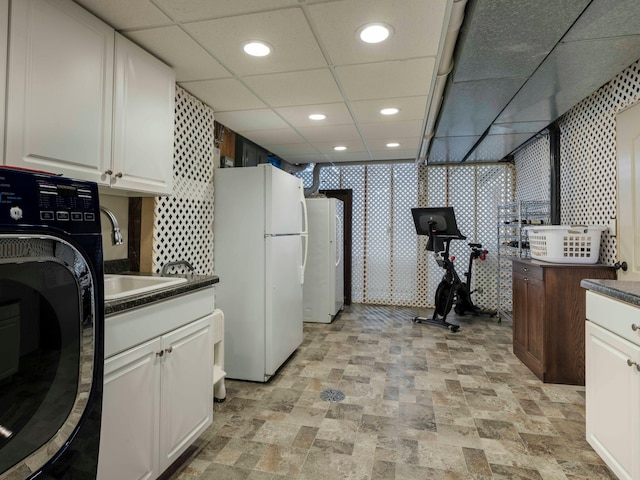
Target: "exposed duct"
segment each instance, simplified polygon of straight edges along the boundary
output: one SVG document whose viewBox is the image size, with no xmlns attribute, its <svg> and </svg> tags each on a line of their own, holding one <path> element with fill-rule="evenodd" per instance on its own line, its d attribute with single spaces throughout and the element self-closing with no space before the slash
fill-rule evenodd
<svg viewBox="0 0 640 480">
<path fill-rule="evenodd" d="M 443 94 L 447 79 L 453 68 L 453 54 L 458 35 L 464 18 L 464 13 L 467 0 L 455 0 L 452 7 L 452 10 L 438 67 L 436 79 L 433 92 L 429 106 L 423 132 L 423 137 L 417 161 L 425 162 L 430 142 L 434 134 L 434 129 L 436 121 L 442 102 Z"/>
</svg>

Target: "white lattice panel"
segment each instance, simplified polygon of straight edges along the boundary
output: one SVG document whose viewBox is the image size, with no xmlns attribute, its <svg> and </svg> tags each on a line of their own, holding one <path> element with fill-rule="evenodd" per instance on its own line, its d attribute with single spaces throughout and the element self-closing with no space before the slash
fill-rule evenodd
<svg viewBox="0 0 640 480">
<path fill-rule="evenodd" d="M 357 303 L 387 304 L 409 306 L 432 307 L 436 288 L 444 273 L 437 265 L 432 252 L 425 252 L 426 237 L 416 235 L 410 208 L 429 206 L 455 206 L 460 229 L 472 241 L 481 242 L 491 250 L 496 245 L 496 206 L 513 198 L 514 168 L 509 164 L 474 166 L 427 166 L 408 163 L 404 164 L 381 164 L 366 166 L 322 167 L 320 175 L 320 189 L 344 188 L 353 190 L 353 301 Z M 482 287 L 484 294 L 474 297 L 476 303 L 495 309 L 495 288 L 497 275 L 496 260 L 490 255 L 488 261 L 476 266 L 473 274 L 475 284 Z M 460 275 L 467 269 L 469 249 L 465 242 L 452 242 L 452 252 L 458 256 L 457 268 Z M 312 184 L 312 169 L 296 174 L 304 179 L 305 187 Z"/>
<path fill-rule="evenodd" d="M 449 167 L 443 166 L 430 166 L 426 168 L 428 172 L 427 195 L 427 204 L 419 206 L 430 207 L 439 207 L 448 205 L 449 176 Z M 427 269 L 427 274 L 428 286 L 426 294 L 426 298 L 419 299 L 426 306 L 433 307 L 435 297 L 436 289 L 442 278 L 444 271 L 437 265 L 433 252 L 427 252 L 425 249 L 427 239 L 423 237 L 424 244 L 422 248 L 424 255 L 423 261 Z"/>
<path fill-rule="evenodd" d="M 365 285 L 363 303 L 374 303 L 382 304 L 389 303 L 391 295 L 391 235 L 396 212 L 393 207 L 391 185 L 393 167 L 389 165 L 374 165 L 366 167 L 366 231 L 365 240 L 364 277 Z"/>
<path fill-rule="evenodd" d="M 418 258 L 415 254 L 417 239 L 411 209 L 418 205 L 417 165 L 413 164 L 394 164 L 392 174 L 392 192 L 393 212 L 391 230 L 392 247 L 391 251 L 392 265 L 391 288 L 391 301 L 393 305 L 402 305 L 407 306 L 420 305 L 419 299 L 415 296 L 417 277 L 416 272 Z"/>
<path fill-rule="evenodd" d="M 476 186 L 475 203 L 476 207 L 475 232 L 477 242 L 482 244 L 484 249 L 489 251 L 485 261 L 475 260 L 472 278 L 474 286 L 483 290 L 475 293 L 473 299 L 476 304 L 493 309 L 497 307 L 498 258 L 497 243 L 497 206 L 512 201 L 513 189 L 513 167 L 509 164 L 476 166 Z"/>
<path fill-rule="evenodd" d="M 549 201 L 550 197 L 550 146 L 548 136 L 544 136 L 529 145 L 516 154 L 515 159 L 516 190 L 515 194 L 516 200 L 544 200 Z"/>
<path fill-rule="evenodd" d="M 355 303 L 363 303 L 365 270 L 364 269 L 365 247 L 364 241 L 366 232 L 365 227 L 365 186 L 366 168 L 363 164 L 354 166 L 346 166 L 340 167 L 341 170 L 342 182 L 339 188 L 352 190 L 353 196 L 352 227 L 353 232 L 352 245 L 352 301 Z M 320 188 L 325 188 L 322 184 Z"/>
<path fill-rule="evenodd" d="M 176 87 L 174 161 L 174 194 L 169 197 L 157 197 L 155 203 L 155 220 L 153 246 L 153 262 L 155 271 L 160 272 L 164 263 L 180 260 L 188 260 L 200 274 L 214 274 L 213 256 L 214 240 L 212 228 L 214 210 L 213 189 L 214 118 L 212 110 L 180 87 Z"/>
<path fill-rule="evenodd" d="M 561 223 L 568 224 L 607 225 L 617 214 L 617 190 L 615 117 L 618 112 L 640 101 L 640 62 L 637 62 L 622 72 L 609 82 L 566 113 L 559 121 L 561 136 Z M 548 165 L 548 140 L 541 139 L 531 145 L 516 157 L 516 168 L 524 161 L 535 161 Z M 615 263 L 617 254 L 617 245 L 614 237 L 607 231 L 603 233 L 600 248 L 600 262 L 611 265 Z M 519 168 L 517 174 L 518 191 L 539 188 L 540 182 L 534 175 L 522 176 Z"/>
</svg>

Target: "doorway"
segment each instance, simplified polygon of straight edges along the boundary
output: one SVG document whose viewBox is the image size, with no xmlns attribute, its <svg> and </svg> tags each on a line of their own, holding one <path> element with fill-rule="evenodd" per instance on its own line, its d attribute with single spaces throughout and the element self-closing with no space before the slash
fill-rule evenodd
<svg viewBox="0 0 640 480">
<path fill-rule="evenodd" d="M 342 201 L 344 205 L 343 237 L 344 241 L 343 249 L 344 253 L 344 287 L 345 305 L 351 305 L 352 301 L 352 221 L 353 199 L 353 191 L 350 189 L 332 189 L 328 190 L 320 190 L 319 193 L 323 194 L 330 198 L 335 198 Z"/>
</svg>

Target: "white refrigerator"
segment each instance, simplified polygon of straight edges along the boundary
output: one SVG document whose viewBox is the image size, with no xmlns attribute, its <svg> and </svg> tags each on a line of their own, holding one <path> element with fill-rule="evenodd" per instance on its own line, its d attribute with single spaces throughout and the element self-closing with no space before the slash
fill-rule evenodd
<svg viewBox="0 0 640 480">
<path fill-rule="evenodd" d="M 308 259 L 303 290 L 304 322 L 330 323 L 343 308 L 344 304 L 344 282 L 343 227 L 344 209 L 342 201 L 332 198 L 319 198 L 307 198 L 308 222 Z"/>
<path fill-rule="evenodd" d="M 301 180 L 267 163 L 252 167 L 225 168 L 216 170 L 214 178 L 214 270 L 221 280 L 216 287 L 216 307 L 221 309 L 225 316 L 225 368 L 228 378 L 263 382 L 267 381 L 300 345 L 303 338 L 303 287 L 307 247 L 307 225 L 306 204 Z"/>
</svg>

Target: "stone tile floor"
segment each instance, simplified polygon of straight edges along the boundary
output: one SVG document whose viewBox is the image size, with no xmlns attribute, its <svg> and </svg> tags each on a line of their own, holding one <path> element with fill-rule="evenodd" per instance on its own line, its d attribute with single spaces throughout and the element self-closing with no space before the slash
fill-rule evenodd
<svg viewBox="0 0 640 480">
<path fill-rule="evenodd" d="M 433 479 L 616 479 L 585 440 L 584 387 L 543 384 L 512 354 L 512 324 L 482 317 L 449 317 L 462 326 L 458 333 L 410 321 L 419 312 L 411 308 L 353 305 L 345 309 L 332 324 L 304 324 L 304 343 L 272 380 L 266 384 L 227 380 L 227 402 L 214 405 L 214 423 L 196 443 L 193 454 L 163 478 L 167 480 L 305 479 L 402 480 Z M 342 402 L 326 402 L 319 394 L 328 389 L 338 389 L 346 395 Z"/>
</svg>

